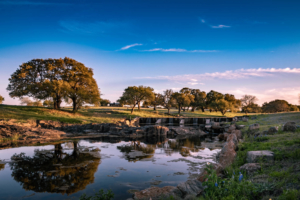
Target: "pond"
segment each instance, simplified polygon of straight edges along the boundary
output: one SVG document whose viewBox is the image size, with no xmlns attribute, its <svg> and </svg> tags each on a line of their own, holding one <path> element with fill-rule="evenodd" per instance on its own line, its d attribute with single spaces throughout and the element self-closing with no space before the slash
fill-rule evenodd
<svg viewBox="0 0 300 200">
<path fill-rule="evenodd" d="M 84 193 L 91 195 L 100 189 L 111 189 L 115 195 L 115 199 L 124 199 L 132 197 L 133 190 L 142 190 L 154 186 L 162 187 L 165 186 L 175 186 L 189 179 L 195 179 L 197 175 L 203 170 L 204 165 L 208 162 L 214 162 L 216 154 L 221 150 L 214 146 L 220 143 L 214 138 L 209 144 L 198 138 L 179 139 L 163 138 L 145 138 L 136 140 L 106 137 L 94 139 L 85 139 L 74 141 L 64 141 L 43 146 L 27 146 L 0 150 L 0 160 L 10 163 L 0 164 L 0 199 L 77 199 Z"/>
</svg>

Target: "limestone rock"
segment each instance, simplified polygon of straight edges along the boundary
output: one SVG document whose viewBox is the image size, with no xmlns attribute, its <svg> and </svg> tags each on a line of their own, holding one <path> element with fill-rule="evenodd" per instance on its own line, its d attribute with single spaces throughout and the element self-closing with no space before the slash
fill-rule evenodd
<svg viewBox="0 0 300 200">
<path fill-rule="evenodd" d="M 248 163 L 256 163 L 260 161 L 261 159 L 265 161 L 274 161 L 274 153 L 272 151 L 266 150 L 262 150 L 264 151 L 248 151 L 247 154 L 247 159 L 246 159 Z"/>
<path fill-rule="evenodd" d="M 272 135 L 278 132 L 278 127 L 270 127 L 268 131 L 265 133 L 268 134 Z"/>
<path fill-rule="evenodd" d="M 253 133 L 259 130 L 259 126 L 260 128 L 259 124 L 255 123 L 255 124 L 250 125 L 248 131 L 248 132 Z"/>
<path fill-rule="evenodd" d="M 219 163 L 222 167 L 226 167 L 232 164 L 237 154 L 235 150 L 237 146 L 238 142 L 237 138 L 235 134 L 230 134 L 227 139 L 227 141 L 224 145 L 221 151 L 217 156 L 217 159 Z"/>
<path fill-rule="evenodd" d="M 287 131 L 294 132 L 296 131 L 297 127 L 295 122 L 288 122 L 286 123 L 285 123 L 283 127 L 283 131 Z"/>
<path fill-rule="evenodd" d="M 166 186 L 161 188 L 157 187 L 151 187 L 141 191 L 137 192 L 134 193 L 134 198 L 132 199 L 138 200 L 142 200 L 146 199 L 149 200 L 150 198 L 153 200 L 159 200 L 165 198 L 167 198 L 171 196 L 176 197 L 180 197 L 182 196 L 182 192 L 176 187 L 172 186 Z"/>
<path fill-rule="evenodd" d="M 236 129 L 240 130 L 244 128 L 246 126 L 244 125 L 236 125 Z"/>
<path fill-rule="evenodd" d="M 198 195 L 204 191 L 204 189 L 201 182 L 198 180 L 188 180 L 188 181 L 181 183 L 176 187 L 184 194 L 182 195 L 186 195 L 188 194 L 197 196 Z"/>
<path fill-rule="evenodd" d="M 240 170 L 245 171 L 246 171 L 247 174 L 250 174 L 257 171 L 261 169 L 261 167 L 259 163 L 247 163 L 240 167 Z"/>
<path fill-rule="evenodd" d="M 234 134 L 235 134 L 238 140 L 242 139 L 242 134 L 241 130 L 235 130 L 231 133 Z"/>
</svg>

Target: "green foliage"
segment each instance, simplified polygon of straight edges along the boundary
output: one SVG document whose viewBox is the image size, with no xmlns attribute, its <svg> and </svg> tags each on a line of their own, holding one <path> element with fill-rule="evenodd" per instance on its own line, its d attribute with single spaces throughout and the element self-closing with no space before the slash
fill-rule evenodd
<svg viewBox="0 0 300 200">
<path fill-rule="evenodd" d="M 262 106 L 262 112 L 266 113 L 270 113 L 283 112 L 290 111 L 289 103 L 288 102 L 284 100 L 279 100 L 277 99 L 273 101 L 268 102 L 270 103 L 265 102 Z"/>
<path fill-rule="evenodd" d="M 110 100 L 106 99 L 101 99 L 100 102 L 101 106 L 106 106 L 111 103 Z"/>
<path fill-rule="evenodd" d="M 137 104 L 138 107 L 139 112 L 140 110 L 140 103 L 143 101 L 152 101 L 155 97 L 153 90 L 154 90 L 153 88 L 144 86 L 129 86 L 128 89 L 127 87 L 118 101 L 121 105 L 132 105 L 131 113 L 133 113 L 134 109 Z"/>
<path fill-rule="evenodd" d="M 285 190 L 282 195 L 279 196 L 278 200 L 295 200 L 300 198 L 300 191 L 294 189 L 292 190 Z"/>
<path fill-rule="evenodd" d="M 208 165 L 205 169 L 208 173 L 206 178 L 208 179 L 207 181 L 202 184 L 207 187 L 204 191 L 204 196 L 199 199 L 203 199 L 217 200 L 222 199 L 243 200 L 250 199 L 257 199 L 258 194 L 257 189 L 253 183 L 249 181 L 245 180 L 245 178 L 239 180 L 241 174 L 233 172 L 229 173 L 228 174 L 227 172 L 226 177 L 222 178 L 218 177 L 215 170 L 213 170 L 211 165 Z"/>
<path fill-rule="evenodd" d="M 114 197 L 114 193 L 110 190 L 109 189 L 106 193 L 103 189 L 101 189 L 97 192 L 96 192 L 94 196 L 88 196 L 85 194 L 81 195 L 79 199 L 80 200 L 112 200 Z"/>
<path fill-rule="evenodd" d="M 100 93 L 96 82 L 94 78 L 92 69 L 86 67 L 81 63 L 67 57 L 63 59 L 34 59 L 19 66 L 19 68 L 11 75 L 10 82 L 7 88 L 11 97 L 17 97 L 21 98 L 25 96 L 32 97 L 35 99 L 45 99 L 52 98 L 54 102 L 54 108 L 59 109 L 63 98 L 68 97 L 72 99 L 73 103 L 73 111 L 75 111 L 84 103 L 92 103 L 99 102 L 100 98 Z M 29 101 L 26 105 L 32 105 Z"/>
</svg>

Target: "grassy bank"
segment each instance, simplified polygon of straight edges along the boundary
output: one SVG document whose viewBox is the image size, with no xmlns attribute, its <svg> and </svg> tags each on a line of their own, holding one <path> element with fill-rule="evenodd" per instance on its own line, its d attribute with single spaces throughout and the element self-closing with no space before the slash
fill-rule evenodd
<svg viewBox="0 0 300 200">
<path fill-rule="evenodd" d="M 81 124 L 92 123 L 112 123 L 120 120 L 126 118 L 143 117 L 147 117 L 151 118 L 177 116 L 178 110 L 172 108 L 169 116 L 166 109 L 158 109 L 155 111 L 150 108 L 144 108 L 140 110 L 142 111 L 135 110 L 133 114 L 130 113 L 130 109 L 121 107 L 92 107 L 80 109 L 77 113 L 72 113 L 70 108 L 63 108 L 60 110 L 56 110 L 48 108 L 40 107 L 16 106 L 0 105 L 0 119 L 15 119 L 21 122 L 25 122 L 27 120 L 50 120 L 63 122 L 68 123 L 77 123 Z M 182 112 L 181 116 L 186 117 L 220 117 L 223 115 L 219 112 L 205 112 L 197 111 L 193 112 L 189 111 L 190 112 Z M 244 113 L 233 113 L 229 112 L 224 116 L 230 117 L 244 115 Z"/>
<path fill-rule="evenodd" d="M 239 122 L 239 124 L 249 125 L 255 123 L 260 124 L 260 133 L 272 126 L 279 126 L 280 131 L 273 135 L 268 135 L 261 137 L 255 138 L 252 136 L 245 136 L 244 142 L 239 144 L 236 160 L 233 165 L 226 170 L 225 178 L 217 178 L 213 172 L 211 173 L 213 178 L 206 184 L 210 184 L 209 195 L 200 199 L 220 199 L 220 195 L 224 199 L 243 199 L 284 200 L 293 200 L 300 199 L 300 129 L 295 132 L 285 132 L 281 131 L 284 123 L 289 121 L 293 121 L 300 125 L 300 112 L 295 113 L 283 113 L 260 116 L 255 120 L 251 120 L 248 122 Z M 256 151 L 259 150 L 269 150 L 274 152 L 275 158 L 274 163 L 260 161 L 261 170 L 260 170 L 250 175 L 245 174 L 245 172 L 241 172 L 239 168 L 246 163 L 246 155 L 248 151 Z M 242 180 L 239 180 L 239 171 L 243 174 Z M 214 186 L 215 182 L 218 182 L 218 187 Z"/>
</svg>

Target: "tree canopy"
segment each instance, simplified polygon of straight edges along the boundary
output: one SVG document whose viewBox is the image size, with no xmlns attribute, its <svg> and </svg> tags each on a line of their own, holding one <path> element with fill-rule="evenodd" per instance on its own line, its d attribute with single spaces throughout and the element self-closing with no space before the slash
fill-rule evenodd
<svg viewBox="0 0 300 200">
<path fill-rule="evenodd" d="M 100 98 L 100 94 L 97 83 L 93 77 L 93 70 L 85 66 L 81 63 L 73 59 L 65 57 L 64 59 L 34 59 L 19 66 L 19 67 L 11 76 L 7 89 L 9 92 L 10 97 L 14 98 L 16 97 L 21 98 L 25 96 L 32 97 L 36 99 L 43 100 L 51 98 L 53 101 L 55 109 L 59 109 L 62 102 L 63 98 L 70 98 L 73 102 L 73 111 L 77 111 L 78 107 L 84 103 L 92 103 L 99 102 Z"/>
<path fill-rule="evenodd" d="M 258 105 L 254 103 L 258 100 L 256 97 L 256 96 L 249 95 L 245 94 L 247 95 L 242 96 L 241 101 L 242 108 L 243 110 L 246 114 L 247 116 L 247 113 L 254 111 L 257 106 Z"/>
<path fill-rule="evenodd" d="M 131 113 L 133 113 L 134 109 L 136 105 L 138 106 L 138 110 L 140 110 L 140 105 L 142 101 L 152 101 L 155 97 L 153 90 L 154 90 L 153 88 L 145 86 L 129 86 L 128 89 L 127 87 L 118 101 L 121 105 L 131 105 L 132 107 Z"/>
<path fill-rule="evenodd" d="M 0 95 L 0 104 L 2 104 L 5 99 L 4 97 Z"/>
</svg>

